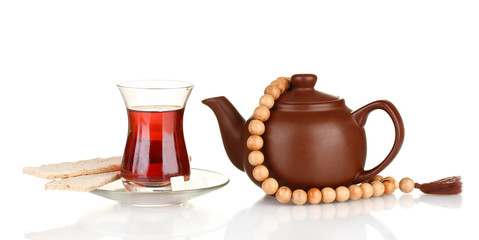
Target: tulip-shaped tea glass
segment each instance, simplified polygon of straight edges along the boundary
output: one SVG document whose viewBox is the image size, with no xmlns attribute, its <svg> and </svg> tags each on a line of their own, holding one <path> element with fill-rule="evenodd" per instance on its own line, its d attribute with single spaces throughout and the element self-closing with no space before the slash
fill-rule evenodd
<svg viewBox="0 0 479 240">
<path fill-rule="evenodd" d="M 130 81 L 117 84 L 125 102 L 128 114 L 128 135 L 122 162 L 121 175 L 124 186 L 130 191 L 154 191 L 170 189 L 170 177 L 184 176 L 184 180 L 188 180 L 190 175 L 190 166 L 183 133 L 183 117 L 185 105 L 193 87 L 192 83 L 180 81 L 152 80 L 145 80 L 141 81 Z"/>
</svg>

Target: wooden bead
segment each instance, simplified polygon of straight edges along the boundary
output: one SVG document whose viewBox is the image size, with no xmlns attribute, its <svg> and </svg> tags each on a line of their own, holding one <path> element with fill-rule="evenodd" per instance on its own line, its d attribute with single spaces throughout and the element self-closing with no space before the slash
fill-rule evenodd
<svg viewBox="0 0 479 240">
<path fill-rule="evenodd" d="M 371 197 L 373 194 L 374 190 L 371 184 L 367 183 L 362 183 L 360 186 L 362 190 L 362 198 L 366 199 Z"/>
<path fill-rule="evenodd" d="M 387 195 L 392 194 L 395 190 L 396 188 L 396 184 L 392 181 L 390 180 L 386 180 L 382 182 L 384 186 L 384 194 Z"/>
<path fill-rule="evenodd" d="M 399 184 L 393 177 L 389 176 L 384 178 L 380 181 L 383 182 L 388 180 L 394 183 L 396 189 L 399 188 Z"/>
<path fill-rule="evenodd" d="M 260 150 L 262 148 L 264 143 L 262 137 L 261 137 L 257 135 L 251 135 L 247 140 L 247 146 L 249 150 Z"/>
<path fill-rule="evenodd" d="M 290 82 L 287 78 L 283 77 L 280 77 L 275 80 L 282 82 L 285 86 L 285 90 L 288 90 L 290 86 Z"/>
<path fill-rule="evenodd" d="M 397 181 L 393 178 L 394 177 L 388 176 L 384 178 L 380 181 L 384 181 L 389 180 L 393 182 Z"/>
<path fill-rule="evenodd" d="M 263 165 L 259 165 L 255 167 L 252 172 L 254 178 L 258 181 L 263 181 L 268 178 L 269 174 L 269 170 Z"/>
<path fill-rule="evenodd" d="M 312 188 L 307 191 L 308 199 L 309 203 L 313 204 L 317 204 L 321 202 L 322 198 L 322 196 L 321 191 L 317 188 Z"/>
<path fill-rule="evenodd" d="M 292 195 L 292 191 L 287 187 L 283 186 L 277 190 L 276 195 L 277 200 L 282 203 L 288 203 L 290 200 Z"/>
<path fill-rule="evenodd" d="M 304 190 L 300 189 L 296 189 L 292 194 L 292 202 L 297 205 L 302 205 L 306 203 L 307 201 L 307 194 Z"/>
<path fill-rule="evenodd" d="M 268 108 L 264 106 L 258 106 L 255 110 L 253 114 L 253 116 L 254 118 L 263 122 L 267 121 L 268 120 L 270 116 L 270 112 Z"/>
<path fill-rule="evenodd" d="M 371 184 L 372 188 L 373 186 L 373 195 L 374 197 L 378 197 L 382 195 L 383 195 L 385 189 L 383 183 L 379 182 L 380 181 L 376 181 L 372 183 Z"/>
<path fill-rule="evenodd" d="M 403 178 L 399 183 L 399 188 L 401 191 L 405 193 L 409 193 L 413 191 L 414 189 L 414 181 L 410 178 Z"/>
<path fill-rule="evenodd" d="M 350 200 L 357 200 L 361 198 L 363 193 L 361 187 L 357 185 L 352 185 L 348 188 L 350 192 Z"/>
<path fill-rule="evenodd" d="M 259 120 L 253 119 L 255 120 L 250 121 L 249 125 L 248 126 L 249 133 L 253 135 L 262 135 L 265 131 L 265 126 L 263 122 Z"/>
<path fill-rule="evenodd" d="M 262 152 L 260 151 L 251 151 L 248 156 L 248 160 L 250 164 L 250 165 L 255 166 L 263 164 L 264 160 L 264 156 Z"/>
<path fill-rule="evenodd" d="M 335 189 L 336 193 L 336 201 L 341 202 L 343 202 L 349 199 L 350 195 L 349 189 L 343 186 L 340 186 Z"/>
<path fill-rule="evenodd" d="M 333 202 L 336 198 L 336 191 L 332 188 L 330 187 L 326 187 L 321 190 L 322 197 L 322 201 L 325 203 L 329 203 Z"/>
<path fill-rule="evenodd" d="M 270 85 L 265 89 L 264 94 L 268 94 L 272 96 L 275 99 L 273 100 L 277 100 L 279 97 L 281 93 L 281 92 L 280 88 L 276 85 Z"/>
<path fill-rule="evenodd" d="M 273 178 L 268 178 L 263 181 L 262 186 L 263 191 L 268 195 L 272 195 L 275 194 L 278 189 L 279 186 L 277 181 Z"/>
<path fill-rule="evenodd" d="M 380 181 L 384 178 L 380 175 L 378 175 L 374 176 L 371 180 L 371 182 L 378 181 Z"/>
<path fill-rule="evenodd" d="M 277 79 L 273 81 L 272 80 L 271 85 L 275 85 L 279 87 L 280 91 L 280 95 L 281 94 L 285 91 L 287 90 L 287 84 L 286 86 L 287 81 L 285 78 L 284 81 Z"/>
<path fill-rule="evenodd" d="M 267 94 L 266 94 L 262 96 L 259 101 L 260 106 L 264 106 L 268 108 L 269 109 L 270 109 L 274 106 L 275 100 L 271 95 Z"/>
</svg>

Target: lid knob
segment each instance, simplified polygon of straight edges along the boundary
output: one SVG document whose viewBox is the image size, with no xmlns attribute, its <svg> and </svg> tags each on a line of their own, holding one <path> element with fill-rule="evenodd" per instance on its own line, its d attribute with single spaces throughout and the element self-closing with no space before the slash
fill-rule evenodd
<svg viewBox="0 0 479 240">
<path fill-rule="evenodd" d="M 314 89 L 315 84 L 317 80 L 317 76 L 313 74 L 296 74 L 292 76 L 291 81 L 294 88 L 301 88 L 310 89 Z"/>
<path fill-rule="evenodd" d="M 296 74 L 291 77 L 291 90 L 284 93 L 278 99 L 278 103 L 300 105 L 312 105 L 316 104 L 329 103 L 341 100 L 339 97 L 318 91 L 313 88 L 317 80 L 317 76 L 313 74 Z"/>
</svg>

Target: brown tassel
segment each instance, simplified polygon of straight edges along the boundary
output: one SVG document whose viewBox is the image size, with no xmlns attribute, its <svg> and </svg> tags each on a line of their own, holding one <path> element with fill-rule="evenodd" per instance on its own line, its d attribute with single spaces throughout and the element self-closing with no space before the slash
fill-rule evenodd
<svg viewBox="0 0 479 240">
<path fill-rule="evenodd" d="M 454 177 L 449 177 L 438 180 L 433 182 L 421 184 L 417 183 L 415 183 L 415 188 L 416 188 L 420 189 L 423 193 L 430 194 L 449 195 L 460 194 L 462 191 L 462 184 L 461 177 L 459 176 L 452 176 Z"/>
</svg>

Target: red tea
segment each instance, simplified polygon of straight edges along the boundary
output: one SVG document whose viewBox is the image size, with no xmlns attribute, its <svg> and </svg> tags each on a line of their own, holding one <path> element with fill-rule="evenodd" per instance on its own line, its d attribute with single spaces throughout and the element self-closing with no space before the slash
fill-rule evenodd
<svg viewBox="0 0 479 240">
<path fill-rule="evenodd" d="M 189 161 L 184 139 L 182 125 L 184 110 L 185 109 L 173 106 L 169 107 L 161 106 L 141 106 L 128 109 L 129 129 L 123 160 L 121 173 L 123 178 L 147 186 L 156 186 L 169 183 L 171 177 L 178 176 L 185 176 L 185 180 L 189 179 L 190 171 Z"/>
</svg>

